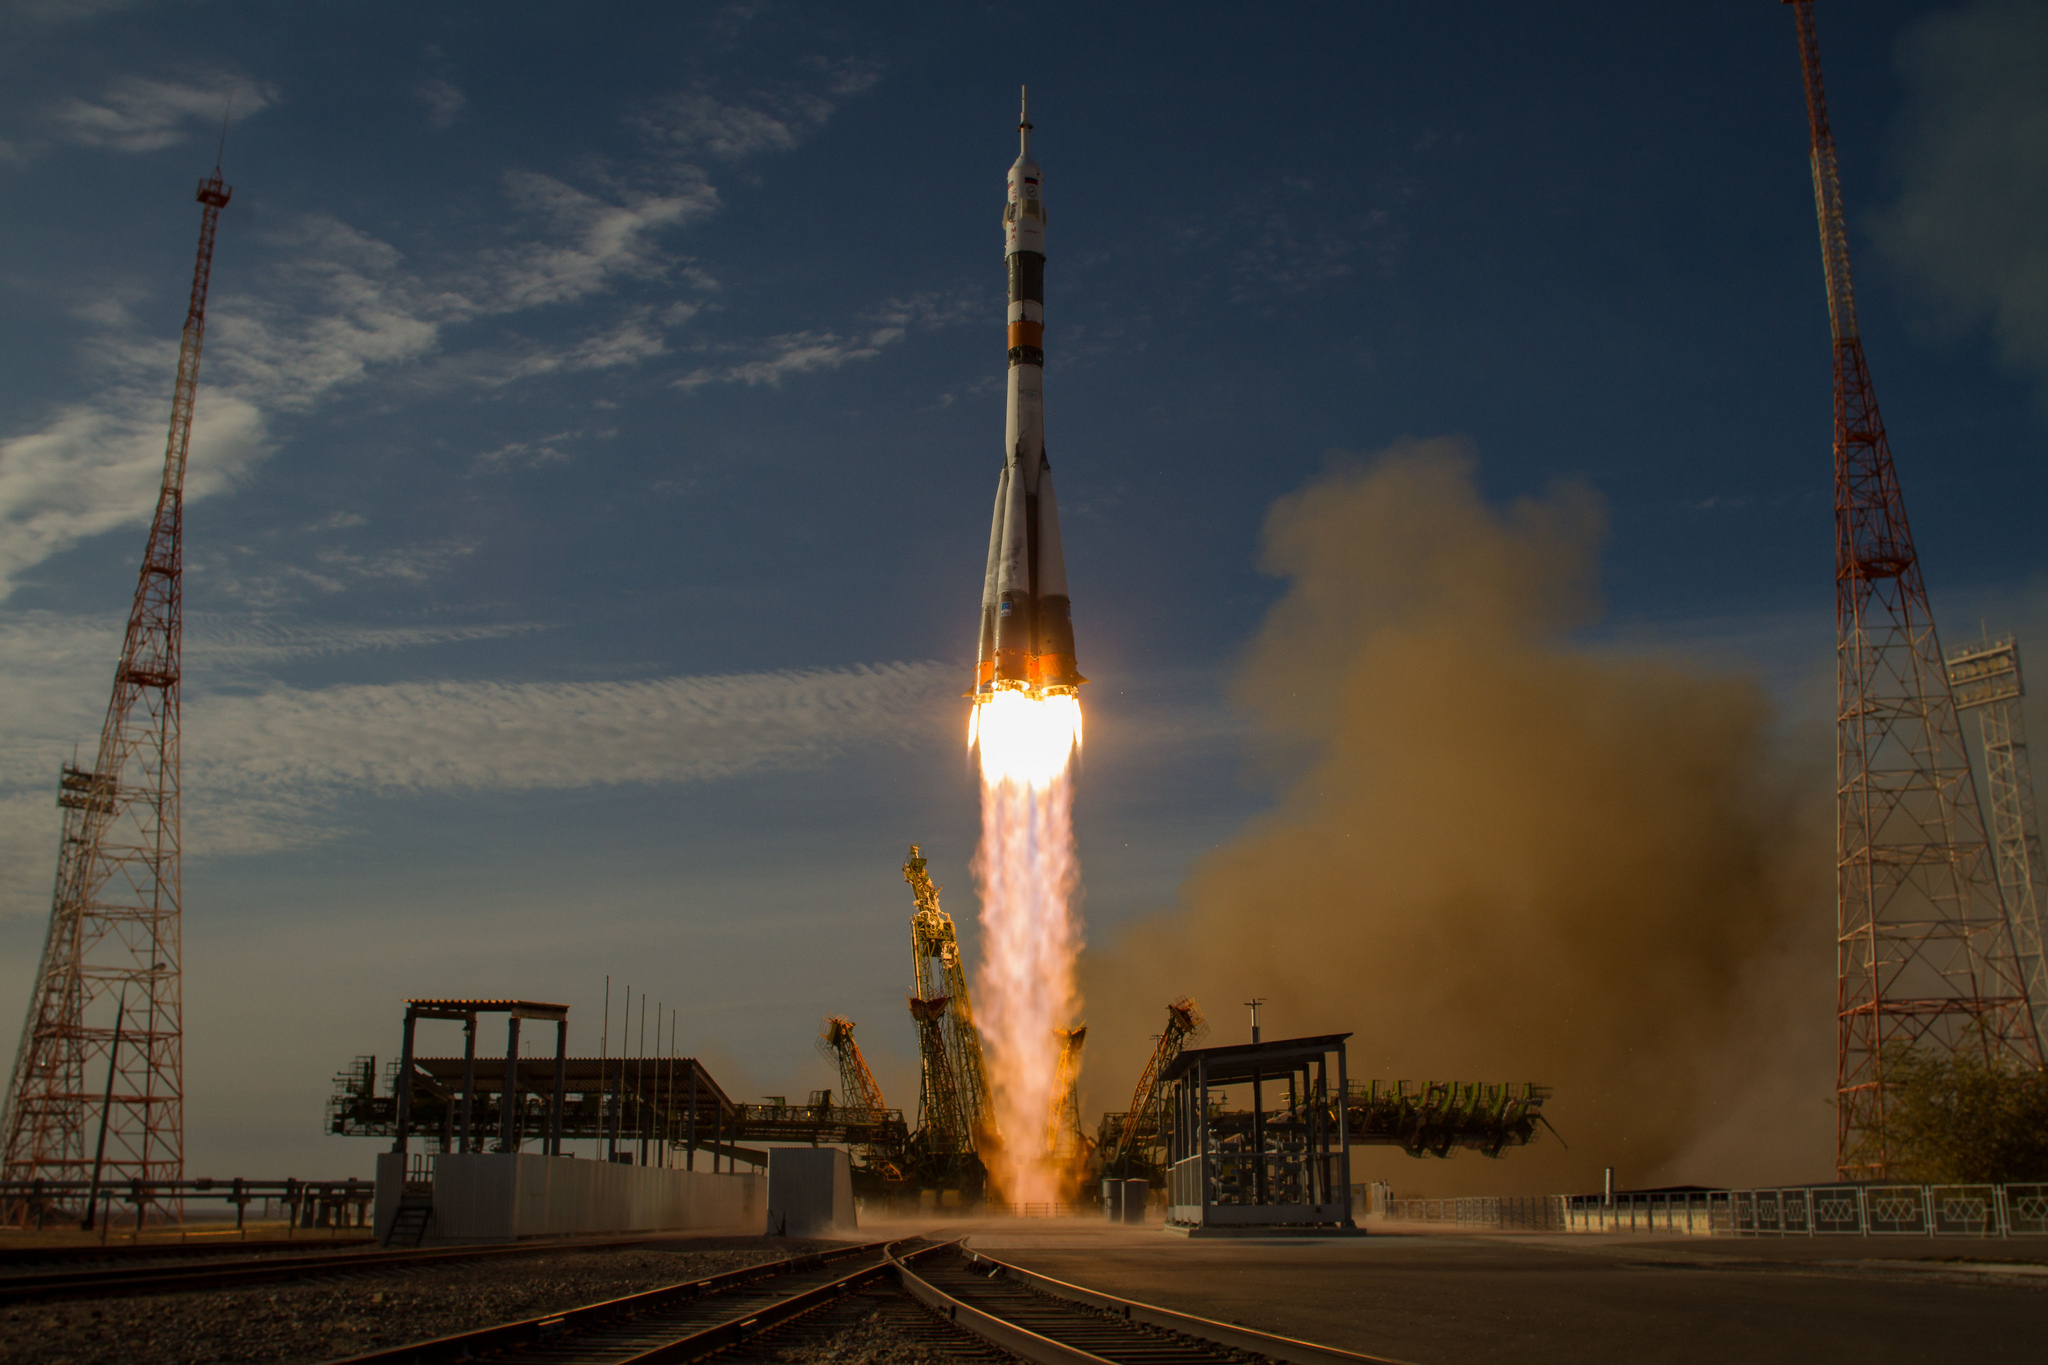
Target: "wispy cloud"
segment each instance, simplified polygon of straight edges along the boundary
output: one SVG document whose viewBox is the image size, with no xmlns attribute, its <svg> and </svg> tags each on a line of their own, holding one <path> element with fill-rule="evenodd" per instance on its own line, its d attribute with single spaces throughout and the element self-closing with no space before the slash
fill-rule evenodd
<svg viewBox="0 0 2048 1365">
<path fill-rule="evenodd" d="M 274 104 L 278 95 L 274 86 L 215 74 L 195 80 L 175 81 L 132 76 L 117 79 L 95 98 L 70 98 L 51 109 L 48 115 L 66 141 L 131 153 L 155 151 L 182 142 L 197 132 L 217 130 L 232 101 L 232 119 L 244 119 Z"/>
<path fill-rule="evenodd" d="M 584 684 L 465 682 L 413 683 L 304 690 L 276 687 L 254 695 L 211 695 L 188 702 L 186 713 L 188 845 L 196 854 L 231 854 L 311 843 L 343 833 L 332 813 L 344 798 L 576 789 L 597 786 L 712 782 L 763 771 L 812 769 L 870 747 L 918 742 L 929 735 L 933 708 L 955 692 L 953 670 L 938 664 L 897 663 L 869 667 Z"/>
<path fill-rule="evenodd" d="M 266 272 L 261 293 L 220 297 L 210 309 L 207 366 L 197 400 L 185 494 L 188 504 L 229 487 L 268 452 L 267 414 L 309 409 L 374 366 L 418 357 L 435 345 L 438 324 L 422 312 L 420 287 L 399 275 L 396 251 L 329 218 L 304 221 L 284 243 L 285 262 Z M 95 402 L 62 407 L 36 431 L 0 440 L 0 597 L 13 589 L 29 568 L 85 538 L 145 520 L 158 494 L 164 457 L 165 379 L 176 368 L 177 344 L 168 338 L 143 338 L 119 300 L 109 300 L 99 314 L 107 328 L 89 345 L 84 359 L 101 380 Z"/>
<path fill-rule="evenodd" d="M 206 786 L 258 794 L 287 790 L 405 794 L 453 790 L 501 791 L 714 780 L 766 768 L 813 764 L 858 746 L 921 736 L 929 704 L 949 696 L 953 670 L 936 663 L 900 663 L 865 667 L 597 683 L 407 683 L 304 691 L 279 687 L 254 696 L 209 696 L 188 706 L 188 761 Z"/>
<path fill-rule="evenodd" d="M 269 410 L 302 410 L 318 404 L 336 388 L 359 380 L 374 367 L 415 359 L 436 346 L 442 321 L 465 310 L 465 302 L 425 284 L 404 270 L 402 255 L 392 246 L 330 217 L 308 216 L 272 239 L 278 255 L 261 273 L 259 291 L 224 296 L 210 312 L 208 360 L 229 387 Z"/>
<path fill-rule="evenodd" d="M 478 308 L 496 313 L 571 301 L 605 289 L 617 278 L 655 278 L 667 273 L 671 263 L 654 240 L 661 232 L 703 219 L 719 208 L 718 191 L 706 180 L 690 176 L 667 194 L 627 196 L 615 202 L 581 191 L 554 177 L 523 171 L 507 174 L 506 189 L 516 207 L 545 225 L 543 234 L 518 246 L 485 253 L 464 291 Z"/>
<path fill-rule="evenodd" d="M 827 122 L 844 101 L 872 87 L 881 75 L 875 63 L 850 60 L 823 65 L 820 82 L 755 91 L 728 101 L 701 90 L 675 94 L 655 103 L 638 120 L 643 130 L 657 144 L 685 157 L 706 157 L 730 163 L 763 153 L 791 151 Z"/>
<path fill-rule="evenodd" d="M 849 362 L 878 356 L 882 347 L 902 337 L 901 329 L 879 329 L 846 337 L 832 332 L 807 331 L 768 337 L 755 345 L 765 353 L 749 360 L 723 366 L 697 368 L 674 381 L 676 386 L 690 391 L 711 383 L 778 386 L 785 377 L 822 370 L 835 369 Z"/>
<path fill-rule="evenodd" d="M 187 502 L 221 491 L 268 454 L 267 416 L 311 409 L 374 372 L 421 360 L 441 348 L 448 327 L 549 304 L 567 303 L 607 289 L 617 277 L 659 275 L 667 266 L 651 237 L 659 226 L 687 221 L 693 210 L 681 199 L 613 205 L 543 177 L 518 177 L 513 187 L 517 203 L 542 206 L 539 236 L 523 246 L 505 249 L 449 280 L 421 277 L 392 245 L 328 216 L 307 216 L 272 240 L 275 256 L 257 275 L 257 289 L 216 297 L 210 308 L 205 382 L 196 403 Z M 176 368 L 176 346 L 167 338 L 143 339 L 122 300 L 110 299 L 93 312 L 105 328 L 84 357 L 102 380 L 95 402 L 64 407 L 31 432 L 0 440 L 0 598 L 33 566 L 88 536 L 144 521 L 154 501 L 163 465 L 164 378 Z M 472 377 L 494 383 L 557 369 L 588 370 L 631 365 L 666 349 L 652 312 L 640 307 L 557 353 L 532 350 L 470 366 Z M 359 565 L 329 573 L 311 567 L 306 580 L 329 590 L 365 576 Z"/>
<path fill-rule="evenodd" d="M 932 662 L 594 683 L 412 682 L 303 689 L 277 683 L 267 671 L 296 660 L 484 641 L 546 629 L 534 623 L 311 628 L 205 616 L 192 622 L 184 726 L 187 850 L 197 855 L 249 852 L 314 842 L 340 832 L 332 812 L 344 798 L 709 782 L 761 771 L 809 769 L 872 746 L 920 742 L 929 735 L 933 711 L 957 691 L 952 667 Z M 11 665 L 0 678 L 0 914 L 41 914 L 46 907 L 56 824 L 50 786 L 59 762 L 95 742 L 120 641 L 119 623 L 88 624 L 42 611 L 0 618 L 0 648 Z"/>
<path fill-rule="evenodd" d="M 1899 41 L 1898 60 L 1912 95 L 1899 124 L 1898 153 L 1903 182 L 1901 198 L 1875 218 L 1877 240 L 1888 262 L 1931 303 L 1940 326 L 1954 334 L 1987 325 L 2009 367 L 2035 378 L 2048 402 L 2048 171 L 2048 4 L 2018 0 L 1980 0 L 1976 4 L 1931 15 L 1908 29 Z"/>
<path fill-rule="evenodd" d="M 1227 294 L 1236 303 L 1270 303 L 1316 290 L 1357 272 L 1362 266 L 1386 270 L 1399 256 L 1398 244 L 1388 229 L 1392 216 L 1383 210 L 1334 215 L 1318 202 L 1317 186 L 1303 179 L 1284 178 L 1216 211 L 1187 219 L 1174 229 L 1182 247 L 1221 262 L 1228 273 Z"/>
<path fill-rule="evenodd" d="M 289 662 L 511 638 L 546 631 L 552 627 L 536 622 L 378 626 L 310 625 L 193 614 L 187 618 L 188 671 L 208 690 L 226 679 Z M 118 635 L 105 635 L 118 648 Z"/>
<path fill-rule="evenodd" d="M 522 441 L 510 442 L 474 457 L 471 466 L 471 474 L 502 473 L 512 469 L 531 469 L 554 463 L 566 463 L 572 458 L 572 445 L 585 434 L 580 430 L 566 430 Z"/>
<path fill-rule="evenodd" d="M 585 333 L 568 344 L 550 347 L 536 342 L 519 341 L 497 349 L 472 351 L 448 368 L 483 386 L 498 387 L 557 371 L 589 371 L 631 366 L 667 353 L 669 346 L 664 328 L 681 326 L 699 310 L 695 305 L 681 304 L 657 311 L 639 306 L 602 327 Z"/>
<path fill-rule="evenodd" d="M 164 461 L 162 375 L 161 366 L 148 375 L 154 385 L 132 372 L 116 373 L 98 404 L 63 407 L 37 431 L 0 441 L 0 596 L 13 589 L 27 570 L 87 536 L 144 523 L 157 497 Z M 188 502 L 221 490 L 258 460 L 265 450 L 263 413 L 247 401 L 208 387 L 202 390 L 195 409 L 193 444 L 186 484 Z"/>
<path fill-rule="evenodd" d="M 876 325 L 858 332 L 806 331 L 775 335 L 737 348 L 754 352 L 746 359 L 722 365 L 698 367 L 672 381 L 676 387 L 691 391 L 713 383 L 777 386 L 790 376 L 838 368 L 850 362 L 873 358 L 914 330 L 934 331 L 955 325 L 973 316 L 980 299 L 974 290 L 931 293 L 890 301 L 866 320 Z"/>
<path fill-rule="evenodd" d="M 686 150 L 735 155 L 801 138 L 876 78 L 868 65 L 823 65 L 810 82 L 729 104 L 684 98 L 654 130 L 666 153 L 637 186 L 607 172 L 593 188 L 525 169 L 506 173 L 502 184 L 513 215 L 505 242 L 450 265 L 421 267 L 388 242 L 329 215 L 308 215 L 272 238 L 253 287 L 214 296 L 205 377 L 197 402 L 188 502 L 224 488 L 267 455 L 270 416 L 311 410 L 376 373 L 402 373 L 413 387 L 466 383 L 498 388 L 536 375 L 613 370 L 641 364 L 670 350 L 668 335 L 701 306 L 684 298 L 661 308 L 637 300 L 564 345 L 456 336 L 456 330 L 484 319 L 599 300 L 622 284 L 673 281 L 701 295 L 719 285 L 699 264 L 666 248 L 663 238 L 718 211 L 720 194 L 699 166 L 678 158 Z M 112 293 L 77 310 L 101 329 L 83 357 L 96 376 L 94 401 L 59 407 L 22 433 L 0 437 L 0 599 L 13 591 L 29 568 L 87 537 L 144 521 L 153 503 L 162 459 L 163 386 L 177 355 L 169 336 L 145 337 L 125 299 Z M 51 115 L 72 140 L 137 152 L 172 144 L 217 117 L 232 86 L 238 119 L 275 102 L 274 87 L 213 76 L 178 82 L 129 76 L 93 99 L 70 100 Z M 768 339 L 731 362 L 684 378 L 685 388 L 713 381 L 760 385 L 870 357 L 917 325 L 942 325 L 943 302 L 920 298 L 891 306 L 855 335 L 823 330 Z M 246 601 L 287 600 L 290 582 L 327 592 L 379 572 L 368 560 L 340 561 L 235 578 Z M 453 86 L 421 94 L 433 109 L 455 109 Z M 749 108 L 781 129 L 740 116 Z"/>
<path fill-rule="evenodd" d="M 414 92 L 427 109 L 429 127 L 436 131 L 445 131 L 459 121 L 468 108 L 469 100 L 462 90 L 443 79 L 431 79 L 421 84 Z"/>
<path fill-rule="evenodd" d="M 298 559 L 281 559 L 276 553 L 245 546 L 213 551 L 195 561 L 187 570 L 203 581 L 209 594 L 258 610 L 272 610 L 303 601 L 309 596 L 334 595 L 360 585 L 394 581 L 419 584 L 444 574 L 477 552 L 478 543 L 462 540 L 445 540 L 420 544 L 391 546 L 365 552 L 338 545 L 320 547 Z"/>
</svg>

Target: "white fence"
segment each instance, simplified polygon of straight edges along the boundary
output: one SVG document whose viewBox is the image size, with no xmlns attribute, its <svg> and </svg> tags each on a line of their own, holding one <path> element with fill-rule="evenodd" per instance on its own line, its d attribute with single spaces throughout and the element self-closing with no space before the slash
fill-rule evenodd
<svg viewBox="0 0 2048 1365">
<path fill-rule="evenodd" d="M 1384 1201 L 1385 1216 L 1392 1220 L 1447 1224 L 1501 1230 L 1566 1230 L 1566 1196 L 1525 1196 L 1521 1197 L 1473 1197 L 1438 1199 L 1392 1199 Z"/>
<path fill-rule="evenodd" d="M 1746 1190 L 1578 1196 L 1476 1197 L 1449 1199 L 1387 1199 L 1382 1206 L 1388 1220 L 1452 1225 L 1477 1229 L 1615 1233 L 1631 1232 L 1750 1236 L 1807 1236 L 1837 1232 L 1869 1236 L 1994 1237 L 2048 1235 L 2048 1183 L 1993 1185 L 1847 1185 Z"/>
</svg>

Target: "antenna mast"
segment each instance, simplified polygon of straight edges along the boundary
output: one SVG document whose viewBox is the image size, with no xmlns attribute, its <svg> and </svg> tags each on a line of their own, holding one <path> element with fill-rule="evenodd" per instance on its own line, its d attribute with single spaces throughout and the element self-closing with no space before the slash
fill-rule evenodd
<svg viewBox="0 0 2048 1365">
<path fill-rule="evenodd" d="M 232 195 L 217 166 L 195 195 L 203 210 L 191 295 L 182 336 L 162 480 L 94 766 L 63 765 L 58 798 L 64 817 L 47 939 L 6 1097 L 0 1179 L 83 1181 L 97 1165 L 84 1139 L 96 1127 L 106 1145 L 101 1170 L 107 1182 L 152 1184 L 183 1179 L 180 748 L 182 500 L 218 216 Z M 88 1073 L 106 1067 L 110 1078 L 104 1092 L 87 1093 Z M 106 1006 L 125 999 L 123 1022 Z M 173 1197 L 147 1201 L 168 1207 Z"/>
<path fill-rule="evenodd" d="M 1899 1045 L 1952 1052 L 1966 1046 L 2040 1065 L 2041 1051 L 1985 833 L 1972 770 L 1858 329 L 1835 147 L 1827 115 L 1811 0 L 1788 0 L 1794 7 L 1809 116 L 1811 161 L 1833 340 L 1835 502 L 1837 607 L 1838 1175 L 1844 1179 L 1882 1179 L 1888 1175 L 1886 1053 Z"/>
</svg>

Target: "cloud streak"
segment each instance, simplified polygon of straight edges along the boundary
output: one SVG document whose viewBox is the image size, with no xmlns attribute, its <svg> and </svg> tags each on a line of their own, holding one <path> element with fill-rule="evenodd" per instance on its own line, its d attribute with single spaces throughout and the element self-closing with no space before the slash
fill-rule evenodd
<svg viewBox="0 0 2048 1365">
<path fill-rule="evenodd" d="M 326 215 L 308 215 L 272 241 L 278 256 L 258 272 L 255 290 L 219 295 L 210 307 L 203 383 L 196 402 L 187 502 L 227 488 L 268 454 L 271 416 L 308 411 L 375 373 L 422 360 L 442 347 L 449 328 L 482 318 L 576 300 L 606 290 L 617 278 L 658 276 L 665 267 L 651 237 L 660 226 L 684 223 L 694 211 L 681 198 L 610 205 L 543 177 L 519 176 L 511 184 L 514 199 L 543 218 L 540 238 L 497 253 L 452 282 L 417 275 L 392 245 Z M 165 386 L 176 365 L 175 343 L 138 338 L 126 309 L 111 301 L 93 309 L 109 326 L 84 357 L 102 380 L 96 402 L 62 407 L 36 430 L 0 440 L 0 598 L 11 592 L 30 568 L 87 537 L 146 520 L 160 484 L 164 446 Z M 530 353 L 477 377 L 492 383 L 557 369 L 590 370 L 633 364 L 666 349 L 660 333 L 640 308 L 612 327 L 585 337 L 560 354 Z"/>
<path fill-rule="evenodd" d="M 116 79 L 97 98 L 69 98 L 49 110 L 49 117 L 63 139 L 76 144 L 130 153 L 152 152 L 184 142 L 194 134 L 218 128 L 224 115 L 238 122 L 276 103 L 276 87 L 216 74 L 196 81 L 172 81 L 132 76 Z"/>
<path fill-rule="evenodd" d="M 211 694 L 186 705 L 187 848 L 197 855 L 234 855 L 309 844 L 346 832 L 332 814 L 343 799 L 713 782 L 766 771 L 815 769 L 864 748 L 924 742 L 933 728 L 932 708 L 951 697 L 952 670 L 938 663 L 894 663 L 865 667 L 592 683 L 418 682 L 305 690 L 274 686 L 254 695 Z"/>
<path fill-rule="evenodd" d="M 196 856 L 249 853 L 308 844 L 346 832 L 333 813 L 344 799 L 713 782 L 759 772 L 813 769 L 865 748 L 924 743 L 955 689 L 951 666 L 928 662 L 603 682 L 408 681 L 308 689 L 278 683 L 269 671 L 285 663 L 509 638 L 546 629 L 534 623 L 338 628 L 280 627 L 259 619 L 195 619 L 183 715 L 187 850 Z M 47 898 L 56 821 L 51 785 L 58 763 L 95 742 L 120 641 L 119 624 L 90 625 L 44 611 L 0 619 L 0 649 L 10 661 L 0 695 L 0 913 L 42 913 Z"/>
<path fill-rule="evenodd" d="M 435 682 L 348 686 L 306 691 L 278 686 L 253 696 L 213 695 L 189 705 L 188 760 L 200 785 L 263 796 L 289 792 L 354 790 L 389 795 L 452 791 L 512 791 L 717 780 L 763 769 L 813 765 L 858 746 L 924 736 L 928 706 L 945 695 L 951 672 L 938 663 L 897 663 L 863 667 L 594 683 Z"/>
<path fill-rule="evenodd" d="M 629 282 L 644 286 L 675 278 L 698 292 L 717 289 L 717 280 L 662 242 L 719 211 L 720 192 L 687 153 L 728 161 L 796 145 L 877 78 L 869 65 L 823 66 L 806 88 L 792 86 L 729 103 L 701 93 L 677 97 L 640 121 L 659 153 L 637 186 L 607 172 L 597 190 L 524 168 L 503 175 L 511 238 L 448 266 L 422 268 L 392 244 L 328 214 L 307 214 L 265 243 L 271 254 L 247 290 L 216 293 L 210 307 L 205 382 L 197 398 L 188 502 L 228 488 L 269 454 L 273 418 L 315 410 L 343 390 L 388 373 L 415 389 L 462 384 L 496 389 L 536 375 L 623 370 L 668 353 L 668 332 L 688 322 L 701 305 L 683 299 L 662 307 L 637 301 L 561 346 L 459 335 L 482 320 L 591 302 Z M 37 565 L 87 537 L 145 522 L 160 482 L 166 385 L 176 363 L 176 345 L 162 334 L 147 339 L 122 300 L 109 297 L 78 309 L 102 329 L 84 350 L 96 397 L 50 410 L 29 430 L 0 437 L 0 600 Z M 171 146 L 218 116 L 232 88 L 237 119 L 275 103 L 275 87 L 214 76 L 180 82 L 136 76 L 114 81 L 95 99 L 72 99 L 50 111 L 52 122 L 73 142 L 134 153 Z M 684 376 L 685 389 L 715 382 L 759 386 L 873 357 L 913 326 L 938 325 L 945 301 L 919 298 L 892 304 L 856 334 L 822 329 L 769 338 L 743 358 Z M 437 121 L 460 115 L 462 92 L 433 81 L 418 91 Z M 338 564 L 315 585 L 327 589 L 363 578 L 370 566 Z"/>
<path fill-rule="evenodd" d="M 867 320 L 877 325 L 862 331 L 845 334 L 829 331 L 803 331 L 768 337 L 751 345 L 754 356 L 731 364 L 699 367 L 673 380 L 674 386 L 689 391 L 713 384 L 779 387 L 784 378 L 838 368 L 852 362 L 876 358 L 884 349 L 901 341 L 913 330 L 935 331 L 961 323 L 974 315 L 979 298 L 974 291 L 964 290 L 946 294 L 924 294 L 889 302 Z"/>
<path fill-rule="evenodd" d="M 848 61 L 827 65 L 821 83 L 761 90 L 728 102 L 702 90 L 677 94 L 655 103 L 637 121 L 651 142 L 680 155 L 732 162 L 761 154 L 793 150 L 828 121 L 845 100 L 871 88 L 880 78 L 879 68 L 871 62 Z"/>
</svg>

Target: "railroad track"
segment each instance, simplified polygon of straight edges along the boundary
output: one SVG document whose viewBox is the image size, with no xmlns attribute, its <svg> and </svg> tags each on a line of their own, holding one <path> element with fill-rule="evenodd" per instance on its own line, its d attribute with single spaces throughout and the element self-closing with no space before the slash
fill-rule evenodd
<svg viewBox="0 0 2048 1365">
<path fill-rule="evenodd" d="M 332 1238 L 315 1233 L 294 1239 L 280 1238 L 247 1239 L 210 1235 L 197 1241 L 156 1241 L 44 1246 L 31 1245 L 0 1248 L 0 1269 L 8 1269 L 79 1264 L 210 1258 L 290 1251 L 307 1254 L 328 1248 L 354 1251 L 375 1247 L 375 1241 L 367 1235 Z"/>
<path fill-rule="evenodd" d="M 412 1251 L 340 1251 L 311 1254 L 250 1257 L 246 1254 L 189 1265 L 127 1265 L 86 1269 L 61 1268 L 0 1276 L 0 1304 L 65 1298 L 125 1296 L 226 1288 L 247 1284 L 545 1254 L 552 1252 L 613 1249 L 678 1242 L 672 1234 L 621 1238 L 576 1238 L 493 1246 L 478 1246 Z M 235 1246 L 232 1251 L 244 1254 L 248 1248 Z M 290 1242 L 271 1244 L 291 1248 Z"/>
<path fill-rule="evenodd" d="M 430 1365 L 483 1358 L 504 1365 L 631 1362 L 636 1365 L 700 1359 L 830 1303 L 888 1274 L 891 1250 L 906 1244 L 878 1242 L 847 1247 L 725 1273 L 533 1318 L 346 1358 L 346 1365 Z"/>
<path fill-rule="evenodd" d="M 429 1365 L 480 1360 L 500 1365 L 666 1365 L 716 1358 L 723 1362 L 775 1362 L 786 1349 L 863 1338 L 895 1354 L 913 1345 L 948 1361 L 1034 1362 L 1038 1365 L 1214 1365 L 1218 1362 L 1273 1361 L 1288 1365 L 1399 1364 L 1103 1295 L 964 1251 L 960 1243 L 908 1241 L 860 1246 L 707 1278 L 541 1317 L 347 1358 L 329 1365 Z"/>
</svg>

